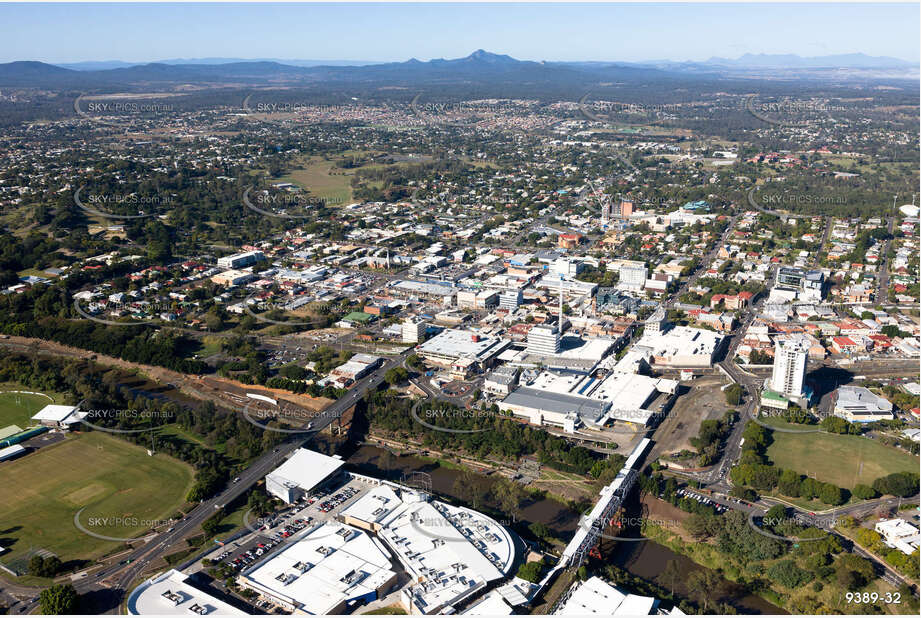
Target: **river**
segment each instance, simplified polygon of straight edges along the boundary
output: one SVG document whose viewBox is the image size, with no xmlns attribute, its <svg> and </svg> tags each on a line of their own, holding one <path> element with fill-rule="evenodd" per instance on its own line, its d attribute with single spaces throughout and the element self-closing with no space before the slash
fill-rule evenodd
<svg viewBox="0 0 921 618">
<path fill-rule="evenodd" d="M 345 461 L 354 471 L 372 476 L 396 481 L 413 472 L 424 472 L 430 474 L 431 488 L 435 493 L 457 498 L 454 485 L 461 472 L 418 457 L 405 455 L 397 456 L 377 446 L 363 445 L 356 448 Z M 667 588 L 665 584 L 657 579 L 669 560 L 676 560 L 684 574 L 707 569 L 684 556 L 675 553 L 668 548 L 652 541 L 611 543 L 612 547 L 603 548 L 607 561 L 637 576 Z M 554 536 L 569 541 L 578 523 L 579 514 L 560 502 L 545 497 L 528 504 L 521 509 L 522 523 L 541 522 L 550 528 Z M 720 588 L 723 593 L 721 601 L 731 603 L 743 614 L 783 614 L 788 613 L 757 596 L 744 592 L 742 587 L 724 578 Z M 472 482 L 481 483 L 485 489 L 496 482 L 490 477 L 477 474 Z M 676 585 L 675 592 L 682 597 L 687 598 L 686 577 Z"/>
<path fill-rule="evenodd" d="M 384 449 L 376 446 L 361 445 L 345 460 L 356 472 L 394 481 L 400 481 L 405 473 L 424 472 L 431 476 L 431 488 L 433 492 L 460 500 L 455 489 L 455 481 L 461 474 L 460 470 L 440 465 L 436 462 L 409 455 L 393 455 Z M 525 524 L 539 522 L 547 526 L 553 535 L 564 540 L 569 539 L 578 525 L 579 513 L 573 510 L 563 503 L 549 498 L 543 498 L 529 501 L 520 508 L 520 520 Z M 494 477 L 477 474 L 473 478 L 473 482 L 478 484 L 484 492 L 495 484 Z M 487 502 L 488 506 L 497 509 L 497 505 Z"/>
<path fill-rule="evenodd" d="M 688 598 L 687 576 L 694 571 L 704 571 L 709 569 L 693 562 L 690 558 L 674 552 L 667 547 L 652 541 L 631 543 L 619 543 L 612 553 L 605 554 L 608 561 L 636 576 L 656 583 L 665 588 L 670 587 L 659 578 L 669 560 L 673 560 L 677 562 L 684 577 L 675 584 L 674 593 L 683 598 Z M 744 614 L 788 614 L 784 610 L 755 595 L 745 592 L 742 586 L 724 578 L 719 588 L 721 593 L 720 602 L 728 602 Z"/>
</svg>

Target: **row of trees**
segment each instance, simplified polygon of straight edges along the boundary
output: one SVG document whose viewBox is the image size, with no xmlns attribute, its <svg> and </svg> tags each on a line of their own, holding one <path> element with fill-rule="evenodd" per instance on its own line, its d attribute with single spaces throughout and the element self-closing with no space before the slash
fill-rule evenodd
<svg viewBox="0 0 921 618">
<path fill-rule="evenodd" d="M 589 449 L 574 445 L 568 440 L 519 422 L 501 414 L 495 405 L 486 410 L 468 410 L 442 402 L 423 402 L 415 414 L 429 425 L 444 428 L 441 430 L 426 426 L 414 419 L 410 412 L 414 402 L 401 397 L 396 391 L 388 390 L 370 395 L 367 413 L 371 426 L 403 438 L 419 440 L 426 446 L 440 450 L 459 451 L 482 460 L 493 458 L 509 461 L 515 461 L 527 455 L 536 455 L 539 460 L 560 470 L 590 475 L 602 481 L 613 478 L 623 465 L 625 458 L 616 454 L 605 460 Z"/>
<path fill-rule="evenodd" d="M 858 544 L 882 558 L 896 569 L 911 578 L 917 580 L 919 576 L 919 552 L 917 548 L 912 555 L 906 554 L 900 550 L 888 547 L 884 542 L 882 536 L 874 530 L 857 525 L 855 521 L 850 518 L 842 518 L 838 524 L 848 530 Z"/>
<path fill-rule="evenodd" d="M 745 441 L 739 463 L 730 471 L 733 483 L 740 486 L 748 486 L 760 491 L 769 491 L 776 488 L 779 493 L 794 498 L 818 499 L 826 504 L 835 506 L 843 504 L 849 500 L 852 494 L 860 499 L 870 499 L 883 495 L 892 495 L 906 497 L 918 494 L 919 475 L 911 472 L 897 472 L 876 479 L 871 486 L 859 484 L 851 491 L 834 485 L 804 476 L 793 470 L 785 470 L 774 465 L 768 461 L 765 452 L 771 440 L 771 431 L 755 423 L 749 423 L 743 434 Z"/>
<path fill-rule="evenodd" d="M 730 472 L 733 484 L 748 486 L 761 491 L 769 491 L 775 488 L 782 494 L 792 497 L 817 498 L 826 504 L 837 506 L 846 502 L 850 496 L 850 492 L 832 484 L 805 477 L 792 470 L 784 470 L 770 463 L 765 455 L 766 449 L 772 440 L 770 431 L 755 423 L 749 423 L 743 432 L 744 442 L 739 463 Z"/>
<path fill-rule="evenodd" d="M 152 431 L 130 434 L 118 434 L 125 439 L 144 446 L 151 444 L 151 432 L 155 433 L 156 449 L 191 464 L 196 470 L 196 481 L 187 497 L 191 502 L 206 499 L 221 490 L 235 467 L 274 448 L 282 439 L 282 434 L 261 429 L 248 422 L 238 412 L 219 408 L 209 401 L 193 406 L 139 394 L 123 384 L 129 378 L 118 370 L 109 370 L 85 361 L 66 361 L 30 359 L 18 354 L 0 359 L 0 380 L 12 380 L 36 389 L 70 392 L 72 401 L 84 400 L 85 410 L 127 410 L 130 414 L 109 414 L 89 419 L 93 424 L 123 430 L 148 429 Z M 161 430 L 174 425 L 196 437 L 195 441 Z"/>
<path fill-rule="evenodd" d="M 184 349 L 189 343 L 183 336 L 157 331 L 143 325 L 114 326 L 84 319 L 68 319 L 73 307 L 67 291 L 57 286 L 38 285 L 20 294 L 6 295 L 0 303 L 0 329 L 3 333 L 54 341 L 58 343 L 116 357 L 128 361 L 165 367 L 185 373 L 202 373 L 208 368 L 203 362 L 184 358 Z"/>
</svg>

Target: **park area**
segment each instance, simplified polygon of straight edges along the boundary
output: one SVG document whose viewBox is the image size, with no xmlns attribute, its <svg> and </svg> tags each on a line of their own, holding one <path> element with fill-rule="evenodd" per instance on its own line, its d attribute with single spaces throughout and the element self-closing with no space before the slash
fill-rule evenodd
<svg viewBox="0 0 921 618">
<path fill-rule="evenodd" d="M 53 403 L 63 403 L 63 396 L 55 393 L 46 395 L 40 394 L 30 394 L 19 392 L 12 392 L 18 390 L 24 391 L 31 390 L 18 385 L 0 385 L 0 430 L 13 424 L 22 429 L 35 424 L 29 419 L 46 406 Z"/>
<path fill-rule="evenodd" d="M 74 514 L 86 507 L 80 518 L 81 525 L 97 534 L 118 538 L 134 538 L 150 528 L 151 522 L 169 519 L 185 502 L 185 497 L 194 480 L 194 471 L 190 466 L 162 454 L 149 456 L 144 448 L 100 432 L 70 435 L 67 439 L 11 461 L 0 463 L 0 545 L 8 550 L 0 556 L 0 561 L 16 570 L 23 570 L 28 557 L 34 553 L 52 552 L 66 563 L 71 560 L 97 557 L 118 546 L 117 542 L 104 540 L 82 533 L 74 526 Z"/>
<path fill-rule="evenodd" d="M 302 167 L 295 169 L 280 179 L 281 182 L 289 182 L 309 191 L 310 196 L 318 198 L 330 206 L 344 205 L 349 203 L 352 199 L 351 180 L 351 174 L 333 167 L 333 163 L 318 157 L 313 157 L 304 161 Z"/>
<path fill-rule="evenodd" d="M 908 471 L 917 472 L 919 463 L 918 458 L 907 453 L 881 444 L 871 439 L 853 435 L 843 435 L 818 432 L 806 433 L 785 433 L 774 430 L 772 443 L 767 450 L 767 456 L 777 467 L 793 470 L 801 474 L 851 490 L 858 484 L 871 485 L 875 479 L 896 472 Z"/>
</svg>

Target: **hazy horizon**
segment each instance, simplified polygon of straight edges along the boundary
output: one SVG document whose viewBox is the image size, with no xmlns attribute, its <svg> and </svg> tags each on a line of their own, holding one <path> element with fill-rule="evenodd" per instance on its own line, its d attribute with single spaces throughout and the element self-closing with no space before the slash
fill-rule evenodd
<svg viewBox="0 0 921 618">
<path fill-rule="evenodd" d="M 552 4 L 548 3 L 472 4 L 375 3 L 313 4 L 74 4 L 0 4 L 0 20 L 16 26 L 0 40 L 0 62 L 34 60 L 55 64 L 90 62 L 149 63 L 163 60 L 212 58 L 267 59 L 376 63 L 465 57 L 478 48 L 522 60 L 638 62 L 668 61 L 704 61 L 712 57 L 736 58 L 745 54 L 793 54 L 803 57 L 855 54 L 891 57 L 918 64 L 920 6 L 916 4 L 834 3 L 814 4 Z"/>
</svg>

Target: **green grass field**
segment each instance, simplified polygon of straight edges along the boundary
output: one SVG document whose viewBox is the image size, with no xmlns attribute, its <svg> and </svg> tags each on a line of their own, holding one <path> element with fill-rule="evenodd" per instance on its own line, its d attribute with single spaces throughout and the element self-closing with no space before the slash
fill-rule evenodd
<svg viewBox="0 0 921 618">
<path fill-rule="evenodd" d="M 773 442 L 766 451 L 769 459 L 781 468 L 794 470 L 802 474 L 851 490 L 857 484 L 871 485 L 876 478 L 898 471 L 918 471 L 919 458 L 859 436 L 821 433 L 804 433 L 796 434 L 773 432 Z"/>
<path fill-rule="evenodd" d="M 8 392 L 14 390 L 35 390 L 17 385 L 0 385 L 0 429 L 10 425 L 16 425 L 24 429 L 28 426 L 36 423 L 30 421 L 31 417 L 44 407 L 52 403 L 63 403 L 63 396 L 56 393 L 48 393 L 54 400 L 53 402 L 40 395 L 31 395 Z"/>
<path fill-rule="evenodd" d="M 313 158 L 304 162 L 303 167 L 292 171 L 278 181 L 293 183 L 310 192 L 311 196 L 326 200 L 330 206 L 343 206 L 352 202 L 352 192 L 350 184 L 352 176 L 351 172 L 333 169 L 333 162 L 325 161 L 320 158 Z M 338 171 L 335 175 L 329 172 Z"/>
<path fill-rule="evenodd" d="M 190 444 L 196 444 L 208 450 L 215 450 L 223 454 L 225 451 L 225 445 L 222 443 L 213 448 L 201 439 L 190 432 L 183 429 L 176 424 L 168 424 L 159 429 L 156 439 L 160 440 L 161 436 L 166 439 L 175 438 Z"/>
<path fill-rule="evenodd" d="M 193 482 L 194 472 L 191 466 L 162 454 L 148 456 L 145 449 L 101 432 L 68 436 L 65 441 L 0 465 L 0 545 L 10 548 L 1 558 L 5 563 L 28 554 L 31 549 L 46 549 L 58 555 L 62 561 L 94 558 L 120 545 L 87 535 L 76 529 L 73 520 L 76 512 L 86 506 L 80 519 L 84 527 L 96 533 L 117 538 L 133 538 L 150 528 L 150 522 L 168 519 L 185 503 L 184 499 Z M 120 523 L 111 521 L 115 517 L 124 518 Z M 109 518 L 105 523 L 91 518 Z"/>
</svg>

